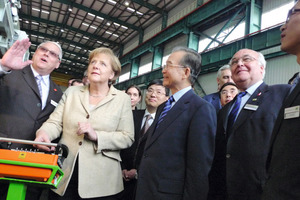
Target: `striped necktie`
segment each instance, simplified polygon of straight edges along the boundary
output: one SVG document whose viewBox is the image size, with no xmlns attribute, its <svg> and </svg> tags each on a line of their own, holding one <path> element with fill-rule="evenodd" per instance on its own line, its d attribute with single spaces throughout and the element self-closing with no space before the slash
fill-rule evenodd
<svg viewBox="0 0 300 200">
<path fill-rule="evenodd" d="M 143 136 L 146 132 L 150 126 L 149 124 L 149 120 L 153 118 L 152 117 L 151 114 L 147 114 L 146 117 L 144 124 L 140 132 L 141 136 Z"/>
<path fill-rule="evenodd" d="M 237 96 L 237 97 L 234 103 L 231 111 L 228 117 L 227 127 L 227 131 L 230 131 L 236 119 L 238 112 L 238 111 L 240 107 L 242 97 L 246 95 L 248 93 L 246 92 L 240 92 Z"/>
<path fill-rule="evenodd" d="M 41 99 L 42 99 L 42 88 L 41 84 L 42 80 L 42 76 L 40 75 L 38 75 L 34 78 L 36 78 L 36 80 L 39 91 Z"/>
<path fill-rule="evenodd" d="M 166 103 L 160 116 L 158 120 L 157 128 L 158 126 L 161 122 L 162 122 L 164 117 L 166 116 L 167 112 L 171 109 L 172 103 L 173 102 L 175 101 L 173 96 L 170 96 L 170 97 Z"/>
</svg>

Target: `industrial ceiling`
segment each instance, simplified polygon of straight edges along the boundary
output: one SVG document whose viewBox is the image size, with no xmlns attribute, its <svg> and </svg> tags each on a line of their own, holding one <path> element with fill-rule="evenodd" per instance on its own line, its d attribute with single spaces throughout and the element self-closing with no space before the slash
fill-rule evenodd
<svg viewBox="0 0 300 200">
<path fill-rule="evenodd" d="M 20 29 L 27 33 L 32 43 L 30 50 L 32 56 L 38 44 L 46 40 L 50 40 L 59 42 L 64 50 L 63 59 L 60 66 L 55 72 L 77 78 L 81 78 L 88 65 L 88 55 L 90 51 L 98 47 L 109 47 L 119 56 L 121 56 L 125 44 L 133 38 L 140 34 L 143 34 L 143 30 L 162 17 L 170 10 L 183 1 L 181 0 L 122 0 L 118 1 L 110 0 L 22 0 L 19 12 L 19 17 Z"/>
</svg>

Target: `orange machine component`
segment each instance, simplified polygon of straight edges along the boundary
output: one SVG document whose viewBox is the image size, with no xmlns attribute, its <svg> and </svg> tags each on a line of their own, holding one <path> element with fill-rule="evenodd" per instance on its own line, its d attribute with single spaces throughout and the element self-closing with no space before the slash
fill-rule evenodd
<svg viewBox="0 0 300 200">
<path fill-rule="evenodd" d="M 46 168 L 42 168 L 29 166 L 15 165 L 0 163 L 0 177 L 13 178 L 18 178 L 22 179 L 33 180 L 42 182 L 46 182 L 49 178 L 52 172 L 52 169 Z M 0 149 L 0 159 L 5 160 L 16 161 L 28 163 L 33 163 L 49 165 L 57 165 L 58 155 L 48 154 L 36 152 L 20 151 L 14 150 Z"/>
</svg>

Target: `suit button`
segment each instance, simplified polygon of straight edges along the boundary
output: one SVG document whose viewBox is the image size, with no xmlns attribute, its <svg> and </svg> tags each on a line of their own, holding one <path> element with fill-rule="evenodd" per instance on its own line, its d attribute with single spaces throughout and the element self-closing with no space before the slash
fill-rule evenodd
<svg viewBox="0 0 300 200">
<path fill-rule="evenodd" d="M 37 107 L 41 107 L 41 103 L 37 103 Z"/>
<path fill-rule="evenodd" d="M 88 120 L 90 116 L 88 115 L 86 117 Z"/>
<path fill-rule="evenodd" d="M 79 143 L 80 147 L 82 145 L 82 141 L 80 141 Z"/>
<path fill-rule="evenodd" d="M 230 154 L 226 154 L 226 158 L 230 158 L 232 156 Z"/>
<path fill-rule="evenodd" d="M 145 158 L 148 157 L 147 153 L 146 155 L 145 153 L 143 157 Z"/>
</svg>

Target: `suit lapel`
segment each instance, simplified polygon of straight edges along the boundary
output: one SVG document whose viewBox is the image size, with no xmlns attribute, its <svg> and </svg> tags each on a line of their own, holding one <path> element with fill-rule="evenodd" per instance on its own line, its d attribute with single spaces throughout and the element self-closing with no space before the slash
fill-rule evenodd
<svg viewBox="0 0 300 200">
<path fill-rule="evenodd" d="M 225 105 L 220 111 L 218 115 L 218 119 L 223 119 L 223 122 L 220 123 L 223 125 L 223 129 L 224 129 L 226 133 L 227 131 L 227 125 L 229 113 L 233 104 L 236 100 L 237 97 L 235 97 L 232 101 Z"/>
<path fill-rule="evenodd" d="M 30 66 L 28 66 L 26 67 L 22 70 L 23 74 L 23 76 L 25 80 L 29 86 L 40 99 L 40 95 L 38 87 L 32 71 Z"/>
<path fill-rule="evenodd" d="M 277 117 L 274 127 L 273 132 L 271 139 L 271 144 L 273 144 L 275 137 L 276 139 L 277 134 L 282 122 L 284 119 L 284 109 L 290 107 L 294 102 L 296 98 L 300 93 L 300 82 L 298 82 L 298 83 L 289 96 L 285 99 Z"/>
<path fill-rule="evenodd" d="M 165 103 L 162 104 L 157 111 L 155 119 L 153 123 L 147 132 L 148 132 L 148 139 L 146 143 L 145 149 L 147 149 L 150 145 L 156 141 L 158 137 L 167 132 L 166 130 L 176 119 L 186 108 L 190 98 L 194 93 L 191 89 L 183 95 L 168 112 L 161 123 L 160 123 L 158 127 L 156 127 L 157 125 L 158 119 L 165 105 Z"/>
<path fill-rule="evenodd" d="M 246 104 L 255 105 L 259 107 L 262 102 L 266 92 L 268 92 L 268 86 L 264 83 L 262 83 L 254 92 L 250 97 L 241 110 L 234 124 L 233 123 L 232 131 L 233 131 L 241 125 L 247 120 L 248 120 L 251 115 L 256 112 L 256 111 L 245 109 L 244 108 Z"/>
</svg>

